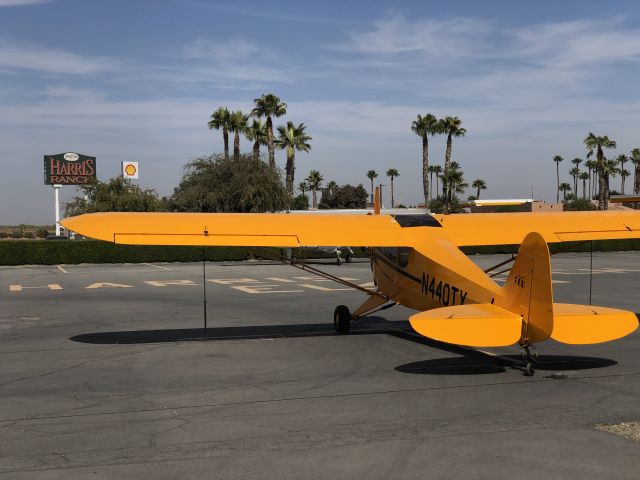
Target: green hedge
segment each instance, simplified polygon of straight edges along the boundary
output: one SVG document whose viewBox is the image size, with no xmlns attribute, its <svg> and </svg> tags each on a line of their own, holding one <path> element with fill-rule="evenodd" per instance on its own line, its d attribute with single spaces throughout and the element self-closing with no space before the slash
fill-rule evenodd
<svg viewBox="0 0 640 480">
<path fill-rule="evenodd" d="M 23 265 L 42 264 L 46 265 L 90 263 L 133 263 L 156 262 L 193 262 L 202 260 L 202 247 L 117 245 L 106 242 L 91 240 L 69 241 L 21 240 L 2 240 L 0 244 L 0 265 Z M 260 251 L 246 247 L 205 247 L 205 253 L 207 261 L 238 261 L 253 258 L 264 258 Z M 640 239 L 593 241 L 593 251 L 613 251 L 640 250 Z M 480 254 L 516 253 L 518 245 L 501 245 L 500 246 L 466 247 L 461 248 L 467 255 Z M 591 249 L 589 242 L 576 246 L 575 242 L 551 244 L 551 251 L 576 251 L 587 252 Z M 316 258 L 335 258 L 334 254 L 312 249 L 294 249 L 295 257 Z M 354 248 L 355 257 L 363 258 L 367 257 L 366 249 Z"/>
<path fill-rule="evenodd" d="M 190 262 L 201 261 L 203 257 L 203 247 L 117 245 L 112 243 L 92 240 L 68 241 L 27 240 L 17 241 L 5 240 L 0 242 L 0 265 L 25 265 L 41 264 L 45 265 L 91 263 L 133 263 L 156 262 Z M 237 261 L 263 257 L 258 250 L 247 247 L 205 247 L 205 256 L 208 261 Z M 295 257 L 318 258 L 336 258 L 333 254 L 312 249 L 296 249 L 294 253 Z M 366 257 L 365 249 L 353 249 L 356 257 Z M 272 249 L 273 253 L 278 253 L 277 249 Z"/>
</svg>

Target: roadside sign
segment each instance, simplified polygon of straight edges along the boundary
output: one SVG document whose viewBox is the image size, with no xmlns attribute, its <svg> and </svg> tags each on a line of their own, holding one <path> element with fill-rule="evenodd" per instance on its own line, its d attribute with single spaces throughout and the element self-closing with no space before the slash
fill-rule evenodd
<svg viewBox="0 0 640 480">
<path fill-rule="evenodd" d="M 138 162 L 122 162 L 122 174 L 123 178 L 132 179 L 139 179 L 139 171 Z"/>
<path fill-rule="evenodd" d="M 44 185 L 82 185 L 90 182 L 96 179 L 96 157 L 88 156 L 72 152 L 56 154 L 44 156 Z"/>
</svg>

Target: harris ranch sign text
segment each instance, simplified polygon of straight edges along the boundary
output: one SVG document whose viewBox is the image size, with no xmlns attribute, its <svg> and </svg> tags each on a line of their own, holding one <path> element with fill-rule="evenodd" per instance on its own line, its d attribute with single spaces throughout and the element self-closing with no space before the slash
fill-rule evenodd
<svg viewBox="0 0 640 480">
<path fill-rule="evenodd" d="M 44 183 L 47 185 L 82 185 L 88 183 L 96 179 L 96 158 L 80 154 L 70 152 L 44 156 Z"/>
</svg>

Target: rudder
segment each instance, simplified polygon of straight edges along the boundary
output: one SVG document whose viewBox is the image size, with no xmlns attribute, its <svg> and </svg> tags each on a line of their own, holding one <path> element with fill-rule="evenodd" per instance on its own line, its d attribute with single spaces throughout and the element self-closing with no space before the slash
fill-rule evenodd
<svg viewBox="0 0 640 480">
<path fill-rule="evenodd" d="M 504 295 L 496 300 L 495 304 L 521 316 L 522 316 L 522 330 L 520 344 L 529 344 L 542 341 L 550 338 L 553 331 L 553 294 L 552 290 L 550 256 L 548 246 L 542 235 L 536 232 L 530 232 L 525 238 L 519 248 L 517 257 L 511 270 L 504 287 Z"/>
</svg>

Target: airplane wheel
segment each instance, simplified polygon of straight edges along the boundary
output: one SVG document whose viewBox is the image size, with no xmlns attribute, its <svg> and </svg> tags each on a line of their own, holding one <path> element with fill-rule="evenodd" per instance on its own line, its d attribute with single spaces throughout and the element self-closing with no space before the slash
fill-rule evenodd
<svg viewBox="0 0 640 480">
<path fill-rule="evenodd" d="M 337 333 L 341 334 L 348 333 L 350 328 L 351 320 L 351 316 L 348 307 L 344 305 L 340 305 L 335 308 L 334 314 L 334 326 Z"/>
<path fill-rule="evenodd" d="M 352 261 L 352 255 L 347 255 L 345 259 L 346 263 L 351 263 Z"/>
<path fill-rule="evenodd" d="M 525 376 L 533 376 L 535 372 L 535 370 L 533 364 L 530 362 L 528 362 L 525 367 Z"/>
<path fill-rule="evenodd" d="M 337 265 L 341 265 L 342 261 L 341 263 L 341 259 L 338 255 L 337 260 Z"/>
</svg>

